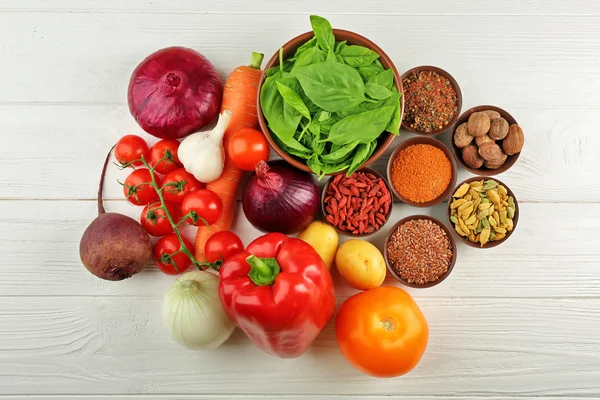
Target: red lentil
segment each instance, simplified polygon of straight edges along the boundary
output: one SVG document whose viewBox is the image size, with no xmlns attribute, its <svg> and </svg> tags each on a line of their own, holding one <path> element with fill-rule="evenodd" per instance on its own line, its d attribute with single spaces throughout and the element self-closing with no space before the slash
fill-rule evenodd
<svg viewBox="0 0 600 400">
<path fill-rule="evenodd" d="M 412 72 L 408 77 L 403 80 L 404 97 L 406 106 L 404 116 L 404 122 L 413 129 L 420 132 L 427 133 L 439 131 L 449 124 L 454 117 L 457 111 L 457 94 L 450 81 L 446 78 L 433 71 L 425 71 Z"/>
</svg>

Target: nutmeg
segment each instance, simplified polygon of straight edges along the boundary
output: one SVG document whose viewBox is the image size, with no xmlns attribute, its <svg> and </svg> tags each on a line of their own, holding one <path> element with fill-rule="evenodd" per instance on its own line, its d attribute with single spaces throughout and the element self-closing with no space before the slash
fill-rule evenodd
<svg viewBox="0 0 600 400">
<path fill-rule="evenodd" d="M 484 160 L 478 153 L 477 147 L 473 145 L 469 145 L 462 149 L 462 158 L 465 163 L 470 167 L 476 169 L 480 168 L 484 164 Z"/>
<path fill-rule="evenodd" d="M 491 120 L 495 118 L 499 118 L 501 116 L 499 112 L 492 110 L 483 110 L 485 111 L 481 111 L 486 114 L 490 119 Z"/>
<path fill-rule="evenodd" d="M 521 151 L 524 144 L 524 135 L 521 127 L 516 124 L 512 124 L 509 128 L 508 133 L 503 141 L 502 145 L 505 153 L 511 155 L 518 153 Z"/>
<path fill-rule="evenodd" d="M 486 135 L 479 137 L 475 138 L 475 143 L 476 141 L 477 146 L 479 146 L 484 143 L 490 142 L 494 142 L 495 141 L 491 139 L 489 135 L 486 134 Z"/>
<path fill-rule="evenodd" d="M 470 135 L 467 128 L 467 123 L 463 123 L 456 128 L 454 135 L 454 142 L 457 147 L 463 148 L 471 143 L 474 137 Z"/>
<path fill-rule="evenodd" d="M 501 167 L 506 161 L 508 156 L 507 155 L 503 153 L 502 157 L 496 160 L 492 161 L 486 161 L 484 162 L 484 166 L 489 169 L 496 169 Z"/>
<path fill-rule="evenodd" d="M 479 137 L 483 136 L 489 132 L 490 126 L 490 119 L 486 113 L 480 112 L 475 112 L 469 117 L 468 122 L 468 131 L 471 135 L 475 137 Z"/>
<path fill-rule="evenodd" d="M 492 139 L 496 140 L 500 140 L 505 138 L 508 133 L 509 128 L 509 124 L 503 117 L 491 119 L 491 123 L 490 128 L 489 135 Z"/>
<path fill-rule="evenodd" d="M 494 142 L 482 143 L 478 150 L 480 156 L 485 160 L 494 163 L 498 162 L 501 158 L 505 155 L 500 147 Z"/>
</svg>

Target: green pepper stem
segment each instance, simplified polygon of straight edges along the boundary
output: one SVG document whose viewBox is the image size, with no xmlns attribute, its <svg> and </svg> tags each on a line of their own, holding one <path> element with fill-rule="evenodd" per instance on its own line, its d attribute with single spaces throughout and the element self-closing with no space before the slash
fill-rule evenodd
<svg viewBox="0 0 600 400">
<path fill-rule="evenodd" d="M 252 52 L 251 59 L 249 66 L 250 67 L 256 69 L 260 69 L 264 57 L 264 53 Z"/>
<path fill-rule="evenodd" d="M 275 259 L 271 259 L 272 263 L 267 263 L 262 259 L 253 255 L 251 255 L 246 258 L 246 260 L 251 267 L 251 271 L 247 274 L 250 278 L 256 285 L 261 286 L 266 285 L 270 285 L 274 282 L 276 278 L 279 273 L 280 268 Z"/>
</svg>

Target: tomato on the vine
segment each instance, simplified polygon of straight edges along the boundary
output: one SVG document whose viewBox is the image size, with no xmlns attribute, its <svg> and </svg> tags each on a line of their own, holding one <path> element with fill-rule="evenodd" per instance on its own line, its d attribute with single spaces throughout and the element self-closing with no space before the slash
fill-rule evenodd
<svg viewBox="0 0 600 400">
<path fill-rule="evenodd" d="M 161 207 L 161 202 L 155 202 L 145 206 L 140 216 L 140 222 L 142 226 L 150 235 L 158 237 L 159 236 L 163 236 L 173 232 L 173 228 L 165 212 Z M 181 217 L 179 209 L 173 204 L 167 203 L 164 204 L 175 223 L 178 223 Z"/>
<path fill-rule="evenodd" d="M 149 161 L 150 165 L 154 167 L 154 171 L 163 174 L 167 173 L 181 167 L 181 163 L 177 153 L 180 143 L 179 141 L 170 139 L 163 139 L 154 144 L 150 149 Z M 161 161 L 164 157 L 165 159 Z"/>
<path fill-rule="evenodd" d="M 148 161 L 149 155 L 149 149 L 145 140 L 137 135 L 124 135 L 117 143 L 114 150 L 115 159 L 123 166 L 142 166 L 143 164 L 140 160 L 144 156 L 145 161 Z"/>
<path fill-rule="evenodd" d="M 204 184 L 195 179 L 195 177 L 183 168 L 178 168 L 168 173 L 167 173 L 163 179 L 163 194 L 165 201 L 176 204 L 181 204 L 185 196 L 193 192 L 204 188 Z"/>
<path fill-rule="evenodd" d="M 180 242 L 176 234 L 172 233 L 158 240 L 153 249 L 153 257 L 156 265 L 162 272 L 168 275 L 177 275 L 186 271 L 192 263 L 191 259 L 183 251 L 173 255 L 170 255 L 180 250 L 181 246 Z M 182 239 L 188 250 L 192 251 L 193 247 L 190 241 L 182 235 Z"/>
<path fill-rule="evenodd" d="M 191 216 L 187 220 L 188 222 L 197 226 L 205 225 L 206 224 L 210 225 L 218 221 L 221 215 L 223 208 L 223 203 L 219 196 L 213 191 L 205 189 L 201 189 L 191 193 L 184 198 L 181 209 L 183 218 L 191 212 L 197 218 L 195 224 Z"/>
<path fill-rule="evenodd" d="M 250 128 L 245 128 L 234 133 L 229 142 L 228 149 L 228 154 L 236 166 L 241 169 L 247 171 L 254 171 L 256 164 L 260 161 L 268 161 L 270 150 L 268 142 L 263 133 L 257 130 Z"/>
<path fill-rule="evenodd" d="M 393 377 L 405 374 L 414 368 L 420 360 L 427 346 L 429 334 L 428 325 L 419 307 L 410 295 L 405 291 L 397 287 L 383 286 L 359 293 L 347 299 L 339 309 L 336 319 L 336 336 L 341 352 L 349 362 L 364 373 L 377 377 Z"/>
<path fill-rule="evenodd" d="M 218 261 L 225 261 L 230 257 L 244 250 L 244 247 L 242 242 L 238 235 L 230 231 L 220 231 L 213 234 L 208 240 L 205 245 L 205 255 L 209 263 L 214 263 Z"/>
<path fill-rule="evenodd" d="M 129 202 L 135 205 L 145 205 L 158 200 L 159 198 L 157 193 L 153 186 L 151 185 L 152 179 L 150 172 L 146 169 L 137 169 L 132 172 L 125 180 L 123 187 L 123 191 L 126 198 Z M 158 186 L 160 186 L 160 181 L 158 177 L 156 177 Z"/>
</svg>

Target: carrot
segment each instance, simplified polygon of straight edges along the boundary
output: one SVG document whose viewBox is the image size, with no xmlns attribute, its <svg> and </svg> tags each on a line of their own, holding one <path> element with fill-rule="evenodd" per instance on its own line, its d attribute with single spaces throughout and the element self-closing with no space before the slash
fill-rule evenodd
<svg viewBox="0 0 600 400">
<path fill-rule="evenodd" d="M 257 103 L 258 87 L 262 74 L 260 68 L 264 54 L 253 52 L 250 65 L 237 67 L 230 75 L 225 83 L 221 111 L 228 110 L 232 111 L 232 118 L 224 135 L 223 142 L 224 149 L 228 149 L 228 144 L 233 134 L 243 128 L 249 128 L 260 129 L 257 114 Z M 226 152 L 223 172 L 218 179 L 205 186 L 219 195 L 223 203 L 223 210 L 220 219 L 211 226 L 200 226 L 196 234 L 194 246 L 194 254 L 196 259 L 202 262 L 206 261 L 204 250 L 207 240 L 216 232 L 230 229 L 235 211 L 237 190 L 244 171 L 236 167 Z"/>
</svg>

